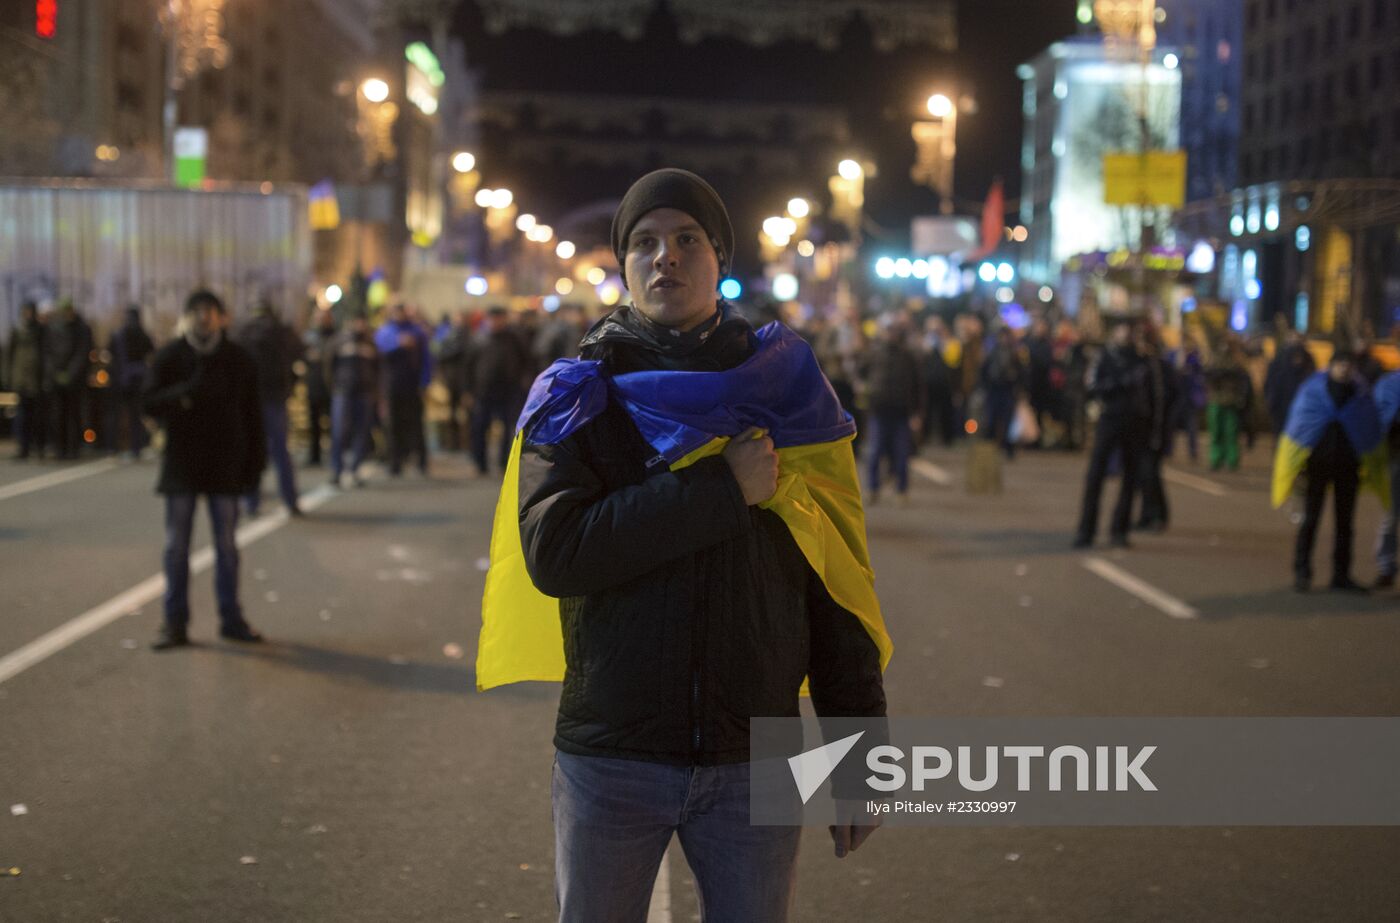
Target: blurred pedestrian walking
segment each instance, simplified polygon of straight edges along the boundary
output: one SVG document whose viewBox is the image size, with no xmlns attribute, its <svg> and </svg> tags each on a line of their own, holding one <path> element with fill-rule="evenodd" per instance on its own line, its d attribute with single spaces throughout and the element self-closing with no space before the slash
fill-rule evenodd
<svg viewBox="0 0 1400 923">
<path fill-rule="evenodd" d="M 1159 532 L 1165 531 L 1169 524 L 1170 514 L 1162 468 L 1174 430 L 1174 414 L 1178 395 L 1178 385 L 1173 367 L 1165 357 L 1160 338 L 1155 328 L 1145 322 L 1139 329 L 1138 350 L 1146 366 L 1150 411 L 1146 437 L 1140 457 L 1138 475 L 1141 500 L 1140 515 L 1134 527 L 1138 529 Z"/>
<path fill-rule="evenodd" d="M 78 313 L 72 301 L 66 298 L 48 324 L 45 336 L 46 354 L 44 368 L 48 390 L 48 415 L 52 424 L 53 442 L 59 459 L 76 459 L 83 442 L 83 405 L 87 389 L 87 378 L 94 344 L 91 328 Z"/>
<path fill-rule="evenodd" d="M 866 393 L 873 429 L 867 462 L 868 503 L 878 503 L 881 488 L 882 468 L 886 462 L 895 484 L 896 497 L 901 504 L 907 502 L 909 459 L 914 447 L 914 429 L 921 425 L 926 388 L 919 357 L 909 343 L 909 319 L 901 313 L 891 312 L 881 317 L 879 338 L 865 358 Z"/>
<path fill-rule="evenodd" d="M 1151 417 L 1151 403 L 1147 380 L 1148 370 L 1133 341 L 1133 326 L 1131 320 L 1120 318 L 1112 322 L 1109 342 L 1090 369 L 1087 382 L 1088 396 L 1100 404 L 1085 483 L 1074 547 L 1085 548 L 1092 546 L 1097 531 L 1099 505 L 1104 481 L 1115 453 L 1120 459 L 1122 472 L 1120 490 L 1110 523 L 1110 543 L 1118 547 L 1127 547 L 1136 479 Z"/>
<path fill-rule="evenodd" d="M 1241 427 L 1249 407 L 1252 386 L 1244 363 L 1240 343 L 1233 337 L 1229 337 L 1218 347 L 1212 360 L 1205 369 L 1207 424 L 1209 435 L 1209 463 L 1211 470 L 1216 471 L 1224 467 L 1233 472 L 1239 468 Z"/>
<path fill-rule="evenodd" d="M 1376 546 L 1377 573 L 1376 588 L 1389 588 L 1395 586 L 1397 570 L 1397 528 L 1400 524 L 1400 372 L 1391 372 L 1382 376 L 1376 383 L 1373 393 L 1378 412 L 1380 430 L 1386 446 L 1387 476 L 1390 492 L 1390 500 L 1379 528 Z"/>
<path fill-rule="evenodd" d="M 374 410 L 379 394 L 380 357 L 364 314 L 354 314 L 327 347 L 323 360 L 326 364 L 325 376 L 331 389 L 331 415 L 330 484 L 341 487 L 346 473 L 357 487 L 363 483 L 359 471 L 369 452 Z M 346 451 L 351 455 L 346 467 Z"/>
<path fill-rule="evenodd" d="M 432 368 L 427 332 L 411 317 L 407 305 L 397 304 L 390 309 L 388 318 L 375 334 L 375 343 L 381 357 L 381 392 L 388 433 L 389 467 L 391 476 L 399 477 L 409 455 L 416 455 L 419 473 L 428 474 L 428 456 L 424 425 L 424 391 L 431 380 Z"/>
<path fill-rule="evenodd" d="M 149 440 L 141 412 L 142 388 L 156 347 L 142 324 L 140 305 L 127 306 L 122 326 L 111 335 L 108 348 L 111 358 L 110 401 L 108 405 L 107 444 L 111 452 L 121 451 L 121 432 L 126 431 L 125 452 L 133 459 L 139 457 Z"/>
<path fill-rule="evenodd" d="M 164 623 L 152 647 L 160 651 L 189 644 L 189 558 L 195 506 L 200 495 L 206 498 L 215 553 L 215 587 L 222 638 L 242 642 L 261 642 L 262 636 L 247 623 L 238 597 L 239 553 L 236 542 L 240 498 L 258 485 L 266 460 L 267 444 L 264 436 L 257 368 L 251 355 L 225 337 L 226 315 L 222 302 L 211 292 L 201 290 L 189 295 L 181 322 L 180 337 L 156 352 L 143 393 L 143 409 L 165 427 L 165 443 L 157 491 L 165 497 Z"/>
<path fill-rule="evenodd" d="M 478 474 L 488 474 L 488 438 L 493 422 L 500 423 L 499 443 L 495 455 L 498 470 L 504 471 L 514 433 L 514 426 L 524 402 L 524 389 L 531 363 L 519 332 L 511 328 L 510 310 L 494 305 L 487 311 L 483 326 L 473 341 L 468 354 L 466 375 L 472 398 L 471 431 L 471 452 Z"/>
<path fill-rule="evenodd" d="M 278 490 L 283 503 L 290 516 L 301 516 L 295 472 L 288 445 L 289 426 L 288 403 L 295 381 L 294 365 L 301 355 L 301 342 L 292 328 L 281 321 L 274 306 L 264 297 L 255 307 L 250 319 L 235 331 L 233 339 L 247 351 L 255 363 L 268 456 L 276 471 Z M 249 514 L 256 517 L 261 505 L 261 485 L 248 492 L 246 503 Z"/>
<path fill-rule="evenodd" d="M 1363 481 L 1381 496 L 1389 510 L 1389 486 L 1384 460 L 1386 445 L 1378 410 L 1368 384 L 1359 372 L 1356 355 L 1341 347 L 1335 350 L 1325 371 L 1314 374 L 1298 389 L 1275 455 L 1272 497 L 1274 507 L 1283 505 L 1299 472 L 1306 474 L 1306 498 L 1304 515 L 1298 531 L 1294 557 L 1294 587 L 1302 593 L 1310 589 L 1312 574 L 1312 553 L 1329 484 L 1333 490 L 1335 522 L 1331 589 L 1364 593 L 1364 589 L 1351 575 L 1355 504 L 1359 488 Z"/>
<path fill-rule="evenodd" d="M 1307 348 L 1303 336 L 1291 330 L 1286 334 L 1267 370 L 1264 386 L 1264 398 L 1276 443 L 1287 421 L 1288 414 L 1297 391 L 1306 380 L 1317 371 L 1316 363 Z"/>
<path fill-rule="evenodd" d="M 42 460 L 48 443 L 49 427 L 46 413 L 45 372 L 44 366 L 47 356 L 45 326 L 40 322 L 36 302 L 28 301 L 22 305 L 19 322 L 11 332 L 6 358 L 6 386 L 18 396 L 18 415 L 16 421 L 17 449 L 15 458 L 24 460 L 33 453 Z"/>
<path fill-rule="evenodd" d="M 335 315 L 331 310 L 317 310 L 311 323 L 303 336 L 302 357 L 305 370 L 303 377 L 305 392 L 309 446 L 307 465 L 318 468 L 322 462 L 322 445 L 325 420 L 329 417 L 331 409 L 331 392 L 326 373 L 328 362 L 328 352 L 337 334 Z"/>
</svg>

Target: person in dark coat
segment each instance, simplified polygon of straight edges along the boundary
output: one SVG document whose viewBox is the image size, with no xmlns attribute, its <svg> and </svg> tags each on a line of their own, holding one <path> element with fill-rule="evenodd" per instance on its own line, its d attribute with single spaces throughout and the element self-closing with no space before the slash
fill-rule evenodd
<svg viewBox="0 0 1400 923">
<path fill-rule="evenodd" d="M 926 388 L 920 358 L 908 344 L 909 328 L 907 316 L 890 312 L 882 317 L 880 338 L 866 357 L 867 402 L 870 409 L 873 432 L 867 463 L 867 482 L 870 492 L 869 502 L 876 503 L 880 494 L 882 466 L 887 462 L 894 481 L 897 499 L 902 504 L 907 501 L 909 460 L 914 448 L 914 428 L 921 425 Z"/>
<path fill-rule="evenodd" d="M 265 298 L 255 307 L 252 317 L 235 331 L 233 339 L 251 355 L 255 364 L 268 455 L 276 470 L 279 494 L 290 516 L 301 516 L 295 472 L 288 446 L 288 404 L 295 382 L 294 365 L 301 355 L 301 341 L 292 328 L 282 322 L 273 306 Z M 249 515 L 257 516 L 261 504 L 261 486 L 250 491 L 245 499 Z"/>
<path fill-rule="evenodd" d="M 187 645 L 190 614 L 188 595 L 190 542 L 197 499 L 203 494 L 208 507 L 215 554 L 215 587 L 222 638 L 240 642 L 259 642 L 263 637 L 248 624 L 238 599 L 239 553 L 236 542 L 240 497 L 257 486 L 267 459 L 257 369 L 251 355 L 225 337 L 226 315 L 222 302 L 213 293 L 201 290 L 190 295 L 185 305 L 180 337 L 156 352 L 143 392 L 143 410 L 161 423 L 167 435 L 156 492 L 165 496 L 164 621 L 152 648 L 162 651 Z"/>
<path fill-rule="evenodd" d="M 1038 431 L 1044 435 L 1046 419 L 1054 415 L 1054 388 L 1052 382 L 1052 372 L 1054 365 L 1054 350 L 1049 322 L 1044 317 L 1036 317 L 1025 340 L 1026 370 L 1025 387 L 1028 400 L 1036 419 Z M 1037 447 L 1042 443 L 1038 443 L 1031 448 Z"/>
<path fill-rule="evenodd" d="M 1097 529 L 1099 501 L 1112 457 L 1117 452 L 1121 459 L 1122 474 L 1120 490 L 1110 525 L 1110 542 L 1117 547 L 1127 547 L 1136 478 L 1151 419 L 1151 401 L 1148 382 L 1149 368 L 1135 350 L 1132 321 L 1120 318 L 1112 327 L 1109 342 L 1088 372 L 1087 389 L 1089 399 L 1100 401 L 1101 409 L 1096 425 L 1074 547 L 1085 548 L 1092 546 Z"/>
<path fill-rule="evenodd" d="M 1310 590 L 1312 575 L 1312 553 L 1329 485 L 1334 493 L 1334 541 L 1330 590 L 1361 593 L 1366 591 L 1351 575 L 1356 498 L 1361 484 L 1362 459 L 1383 441 L 1380 417 L 1367 382 L 1359 370 L 1359 356 L 1338 348 L 1330 359 L 1325 373 L 1314 374 L 1297 391 L 1285 429 L 1289 442 L 1309 449 L 1305 469 L 1307 487 L 1304 513 L 1295 544 L 1294 563 L 1294 586 L 1300 593 Z"/>
<path fill-rule="evenodd" d="M 114 452 L 119 450 L 124 422 L 126 434 L 126 451 L 131 458 L 137 458 L 148 442 L 148 436 L 141 414 L 142 389 L 155 346 L 142 324 L 140 306 L 132 304 L 126 309 L 124 324 L 110 336 L 109 349 L 111 356 L 111 401 L 108 407 L 109 414 L 108 437 L 110 450 Z"/>
<path fill-rule="evenodd" d="M 1014 458 L 1015 444 L 1009 436 L 1018 398 L 1026 386 L 1026 372 L 1012 330 L 1004 324 L 996 331 L 994 345 L 983 361 L 979 382 L 986 400 L 987 425 L 981 437 L 999 444 L 1008 458 Z"/>
<path fill-rule="evenodd" d="M 387 421 L 391 477 L 401 476 L 403 465 L 411 453 L 417 455 L 419 473 L 426 475 L 428 471 L 428 459 L 424 420 L 424 391 L 431 380 L 432 366 L 427 331 L 413 319 L 407 306 L 398 304 L 391 307 L 388 318 L 375 334 L 375 342 L 381 356 L 381 393 Z"/>
<path fill-rule="evenodd" d="M 467 366 L 472 337 L 471 313 L 465 310 L 457 312 L 452 323 L 444 325 L 435 338 L 433 345 L 436 364 L 441 381 L 448 394 L 447 447 L 452 451 L 464 450 L 464 401 L 470 390 L 467 380 Z"/>
<path fill-rule="evenodd" d="M 1286 424 L 1288 413 L 1298 389 L 1306 379 L 1316 372 L 1316 364 L 1300 334 L 1290 331 L 1267 369 L 1264 385 L 1264 396 L 1272 427 L 1272 432 L 1276 440 Z"/>
<path fill-rule="evenodd" d="M 1174 429 L 1174 414 L 1178 397 L 1178 385 L 1172 363 L 1165 357 L 1160 339 L 1155 329 L 1145 325 L 1140 330 L 1138 350 L 1148 370 L 1147 379 L 1150 407 L 1146 441 L 1141 452 L 1138 471 L 1139 491 L 1142 497 L 1140 515 L 1135 528 L 1159 532 L 1165 531 L 1169 523 L 1169 506 L 1162 471 L 1164 457 L 1168 454 Z"/>
<path fill-rule="evenodd" d="M 18 416 L 16 422 L 17 448 L 16 459 L 27 459 L 33 451 L 42 460 L 48 441 L 48 424 L 45 412 L 45 391 L 46 329 L 39 319 L 37 305 L 31 301 L 22 304 L 20 321 L 11 334 L 6 357 L 6 386 L 18 395 Z"/>
<path fill-rule="evenodd" d="M 45 373 L 48 388 L 49 416 L 52 422 L 55 448 L 60 459 L 76 459 L 83 441 L 82 422 L 84 397 L 87 389 L 87 378 L 94 343 L 91 328 L 78 314 L 71 300 L 64 300 L 57 313 L 50 321 L 46 331 L 46 348 Z"/>
<path fill-rule="evenodd" d="M 935 315 L 928 319 L 923 347 L 923 365 L 926 388 L 925 418 L 921 434 L 925 442 L 937 437 L 944 447 L 950 447 L 957 434 L 958 424 L 954 402 L 956 369 L 950 365 L 947 357 L 950 334 L 943 319 Z"/>
<path fill-rule="evenodd" d="M 514 433 L 514 424 L 523 406 L 525 385 L 531 364 L 519 332 L 511 328 L 509 309 L 495 305 L 487 311 L 484 326 L 472 343 L 466 359 L 466 378 L 472 399 L 471 432 L 471 453 L 479 474 L 484 475 L 488 472 L 488 435 L 493 421 L 499 421 L 503 431 L 496 455 L 499 470 L 504 471 Z"/>
<path fill-rule="evenodd" d="M 331 310 L 317 310 L 313 321 L 303 336 L 302 356 L 305 368 L 304 381 L 308 428 L 309 448 L 307 464 L 313 468 L 322 464 L 322 442 L 324 431 L 324 421 L 331 413 L 331 393 L 326 374 L 326 353 L 337 334 L 335 316 Z"/>
<path fill-rule="evenodd" d="M 525 443 L 520 456 L 520 536 L 529 575 L 541 591 L 559 598 L 567 664 L 555 738 L 554 794 L 556 882 L 561 921 L 641 920 L 667 843 L 675 835 L 684 843 L 706 911 L 717 919 L 774 922 L 788 919 L 800 829 L 749 826 L 749 718 L 758 715 L 797 715 L 799 686 L 808 675 L 818 715 L 884 716 L 885 704 L 877 646 L 854 615 L 833 602 L 778 515 L 759 506 L 776 492 L 779 463 L 771 442 L 755 429 L 732 439 L 724 452 L 677 471 L 653 462 L 656 454 L 621 403 L 611 395 L 596 415 L 557 444 Z M 666 170 L 644 176 L 627 192 L 613 222 L 613 244 L 634 302 L 599 322 L 583 341 L 582 358 L 600 362 L 606 377 L 634 371 L 725 371 L 752 356 L 757 338 L 749 323 L 719 303 L 715 292 L 735 242 L 722 202 L 706 182 L 684 171 Z M 858 846 L 874 827 L 843 824 L 832 829 L 839 857 Z M 705 791 L 702 805 L 686 791 Z"/>
<path fill-rule="evenodd" d="M 360 486 L 363 482 L 358 472 L 368 454 L 373 413 L 379 390 L 379 357 L 366 317 L 357 313 L 327 347 L 323 360 L 326 364 L 325 376 L 331 388 L 331 486 L 342 486 L 342 475 L 347 472 L 355 485 Z M 344 463 L 347 449 L 351 454 L 348 469 Z"/>
</svg>

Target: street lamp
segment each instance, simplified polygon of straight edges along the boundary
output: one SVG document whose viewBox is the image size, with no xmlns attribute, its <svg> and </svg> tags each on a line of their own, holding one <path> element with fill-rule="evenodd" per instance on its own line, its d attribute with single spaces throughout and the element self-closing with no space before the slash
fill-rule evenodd
<svg viewBox="0 0 1400 923">
<path fill-rule="evenodd" d="M 451 163 L 454 170 L 459 173 L 468 173 L 475 167 L 475 159 L 474 155 L 466 151 L 458 151 L 453 155 Z"/>
<path fill-rule="evenodd" d="M 955 110 L 952 100 L 946 95 L 939 93 L 929 97 L 927 101 L 927 108 L 930 114 L 936 118 L 942 119 L 947 118 L 952 115 Z"/>
<path fill-rule="evenodd" d="M 361 85 L 361 91 L 367 100 L 373 103 L 381 103 L 387 100 L 389 93 L 389 86 L 384 80 L 377 78 L 367 78 Z"/>
<path fill-rule="evenodd" d="M 854 160 L 846 159 L 840 162 L 838 166 L 838 172 L 841 178 L 849 182 L 853 182 L 862 176 L 863 171 L 859 163 Z"/>
<path fill-rule="evenodd" d="M 558 243 L 555 251 L 558 258 L 564 260 L 570 259 L 575 255 L 576 249 L 575 245 L 571 241 L 563 240 Z"/>
<path fill-rule="evenodd" d="M 807 217 L 810 213 L 810 205 L 806 200 L 800 197 L 790 199 L 787 205 L 787 214 L 793 218 L 798 219 Z"/>
</svg>

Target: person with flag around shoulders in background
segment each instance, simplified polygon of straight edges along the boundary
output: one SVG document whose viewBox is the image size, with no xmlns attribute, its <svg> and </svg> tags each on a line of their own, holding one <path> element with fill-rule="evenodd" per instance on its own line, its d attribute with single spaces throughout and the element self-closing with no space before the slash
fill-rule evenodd
<svg viewBox="0 0 1400 923">
<path fill-rule="evenodd" d="M 1359 375 L 1356 355 L 1339 346 L 1330 358 L 1326 370 L 1315 373 L 1304 382 L 1293 399 L 1286 425 L 1278 440 L 1273 472 L 1272 499 L 1275 509 L 1285 502 L 1299 473 L 1307 473 L 1305 511 L 1296 539 L 1294 561 L 1294 588 L 1302 593 L 1310 589 L 1312 576 L 1311 556 L 1329 485 L 1333 488 L 1335 522 L 1332 577 L 1328 588 L 1339 591 L 1366 592 L 1351 576 L 1355 505 L 1359 487 L 1364 484 L 1381 496 L 1383 507 L 1390 509 L 1389 486 L 1385 463 L 1385 446 L 1378 410 L 1366 380 Z"/>
<path fill-rule="evenodd" d="M 519 423 L 494 527 L 476 678 L 480 688 L 529 679 L 562 680 L 553 775 L 557 894 L 561 921 L 642 921 L 659 865 L 672 835 L 678 835 L 697 880 L 703 920 L 781 921 L 788 918 L 800 829 L 749 824 L 749 721 L 756 716 L 795 717 L 805 676 L 818 715 L 884 718 L 882 670 L 891 650 L 873 587 L 851 437 L 854 429 L 804 341 L 777 322 L 756 331 L 715 294 L 734 252 L 733 234 L 724 204 L 709 185 L 693 173 L 667 168 L 639 178 L 622 200 L 612 225 L 612 243 L 633 301 L 595 324 L 582 341 L 581 360 L 559 359 L 536 380 Z M 876 823 L 849 809 L 831 829 L 838 858 L 859 847 Z"/>
</svg>

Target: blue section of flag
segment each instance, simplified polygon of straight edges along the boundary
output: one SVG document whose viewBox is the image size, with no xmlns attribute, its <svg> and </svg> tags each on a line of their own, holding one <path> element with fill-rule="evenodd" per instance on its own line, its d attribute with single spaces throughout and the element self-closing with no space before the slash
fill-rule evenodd
<svg viewBox="0 0 1400 923">
<path fill-rule="evenodd" d="M 1327 372 L 1321 371 L 1309 377 L 1300 388 L 1291 406 L 1284 434 L 1300 446 L 1309 450 L 1315 448 L 1328 426 L 1333 422 L 1340 422 L 1355 452 L 1361 457 L 1379 446 L 1382 433 L 1377 405 L 1371 393 L 1363 384 L 1346 404 L 1338 408 L 1327 390 Z"/>
<path fill-rule="evenodd" d="M 831 442 L 855 434 L 855 424 L 838 401 L 807 343 L 786 327 L 774 321 L 757 332 L 758 347 L 752 356 L 735 368 L 719 372 L 645 371 L 607 377 L 596 360 L 558 360 L 538 377 L 517 425 L 529 442 L 546 445 L 559 443 L 605 409 L 610 389 L 635 422 L 644 438 L 670 464 L 718 437 L 734 437 L 752 426 L 766 430 L 777 448 Z"/>
</svg>

